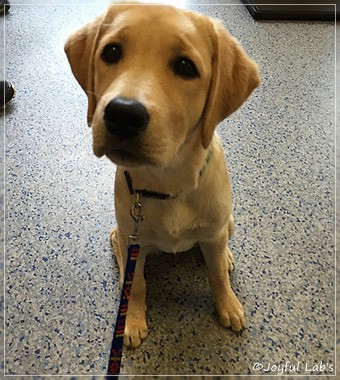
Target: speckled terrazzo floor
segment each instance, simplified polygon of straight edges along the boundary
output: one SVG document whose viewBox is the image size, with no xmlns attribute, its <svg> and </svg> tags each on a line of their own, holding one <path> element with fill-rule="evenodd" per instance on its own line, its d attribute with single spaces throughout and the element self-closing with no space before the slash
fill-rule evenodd
<svg viewBox="0 0 340 380">
<path fill-rule="evenodd" d="M 232 279 L 233 286 L 245 308 L 248 328 L 240 336 L 220 327 L 215 314 L 205 266 L 199 252 L 149 257 L 147 264 L 149 338 L 135 351 L 125 350 L 122 373 L 133 375 L 276 375 L 282 371 L 289 375 L 334 375 L 335 352 L 334 193 L 335 129 L 334 125 L 335 27 L 333 23 L 289 22 L 254 22 L 244 6 L 190 6 L 223 21 L 261 68 L 262 84 L 246 105 L 219 127 L 232 181 L 237 232 L 231 243 L 237 266 Z M 13 6 L 6 19 L 6 77 L 14 81 L 18 90 L 16 98 L 6 112 L 0 111 L 1 134 L 5 134 L 5 230 L 5 342 L 4 370 L 6 375 L 62 375 L 66 378 L 78 375 L 100 376 L 105 374 L 119 294 L 118 273 L 108 240 L 108 233 L 115 221 L 113 209 L 113 192 L 114 166 L 104 159 L 96 159 L 91 152 L 91 132 L 86 126 L 86 99 L 71 74 L 63 52 L 63 44 L 70 31 L 91 19 L 103 9 L 103 5 L 67 5 Z M 0 31 L 4 30 L 4 19 L 0 18 Z"/>
</svg>

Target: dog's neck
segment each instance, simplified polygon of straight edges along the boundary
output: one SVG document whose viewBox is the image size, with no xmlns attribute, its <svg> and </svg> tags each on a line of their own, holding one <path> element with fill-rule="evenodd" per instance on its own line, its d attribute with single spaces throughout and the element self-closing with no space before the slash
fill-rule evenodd
<svg viewBox="0 0 340 380">
<path fill-rule="evenodd" d="M 141 190 L 145 190 L 167 196 L 159 199 L 175 198 L 180 194 L 186 193 L 196 189 L 199 185 L 200 179 L 206 171 L 212 154 L 212 148 L 205 149 L 201 146 L 201 142 L 193 139 L 190 143 L 186 145 L 178 154 L 178 158 L 170 165 L 166 167 L 158 168 L 146 166 L 135 169 L 125 169 L 128 173 L 127 182 L 129 182 L 128 175 L 133 182 L 128 187 L 135 189 Z M 193 156 L 192 152 L 196 154 Z"/>
</svg>

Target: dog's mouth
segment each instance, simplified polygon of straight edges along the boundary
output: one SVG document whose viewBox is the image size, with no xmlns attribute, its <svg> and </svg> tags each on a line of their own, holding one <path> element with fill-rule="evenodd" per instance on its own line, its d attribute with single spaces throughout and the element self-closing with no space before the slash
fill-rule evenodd
<svg viewBox="0 0 340 380">
<path fill-rule="evenodd" d="M 152 164 L 148 158 L 144 155 L 135 153 L 128 150 L 120 149 L 113 149 L 105 153 L 108 158 L 114 163 L 117 165 L 128 167 L 135 167 Z"/>
<path fill-rule="evenodd" d="M 121 166 L 134 168 L 142 166 L 153 166 L 158 167 L 162 166 L 162 162 L 159 162 L 155 156 L 146 152 L 135 144 L 135 149 L 133 149 L 128 146 L 121 146 L 124 145 L 120 143 L 112 144 L 104 144 L 100 141 L 94 140 L 93 145 L 93 151 L 95 155 L 99 158 L 105 155 L 107 157 L 115 164 Z"/>
</svg>

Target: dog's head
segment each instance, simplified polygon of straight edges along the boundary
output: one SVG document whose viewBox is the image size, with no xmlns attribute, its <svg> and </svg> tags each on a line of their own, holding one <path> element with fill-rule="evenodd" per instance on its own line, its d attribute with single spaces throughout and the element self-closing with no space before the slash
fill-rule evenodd
<svg viewBox="0 0 340 380">
<path fill-rule="evenodd" d="M 70 36 L 65 48 L 73 73 L 88 97 L 88 122 L 93 128 L 93 149 L 97 156 L 106 155 L 117 164 L 125 166 L 151 165 L 161 167 L 169 164 L 195 131 L 199 130 L 202 146 L 206 149 L 210 144 L 216 125 L 239 107 L 259 83 L 258 67 L 246 54 L 235 39 L 228 33 L 220 22 L 196 13 L 165 6 L 151 5 L 113 5 L 105 13 Z"/>
</svg>

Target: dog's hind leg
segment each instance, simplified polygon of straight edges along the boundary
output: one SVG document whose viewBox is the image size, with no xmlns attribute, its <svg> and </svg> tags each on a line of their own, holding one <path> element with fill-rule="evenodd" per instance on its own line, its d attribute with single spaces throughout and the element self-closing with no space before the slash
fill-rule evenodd
<svg viewBox="0 0 340 380">
<path fill-rule="evenodd" d="M 232 214 L 231 213 L 228 223 L 228 239 L 230 239 L 234 234 L 235 230 L 234 219 Z M 228 269 L 230 274 L 235 268 L 235 263 L 233 255 L 230 249 L 227 246 L 227 252 L 229 264 Z"/>
<path fill-rule="evenodd" d="M 119 272 L 119 278 L 120 286 L 124 285 L 123 284 L 124 278 L 124 263 L 126 259 L 126 255 L 125 253 L 123 258 L 122 247 L 126 246 L 127 247 L 122 240 L 123 240 L 117 228 L 115 228 L 111 231 L 110 236 L 110 240 L 118 266 Z"/>
<path fill-rule="evenodd" d="M 231 214 L 229 219 L 228 222 L 228 239 L 229 239 L 233 236 L 235 231 L 235 227 L 234 218 L 232 214 Z"/>
</svg>

